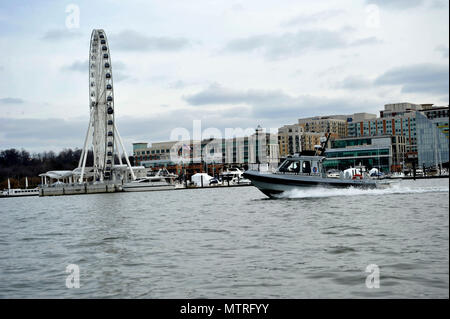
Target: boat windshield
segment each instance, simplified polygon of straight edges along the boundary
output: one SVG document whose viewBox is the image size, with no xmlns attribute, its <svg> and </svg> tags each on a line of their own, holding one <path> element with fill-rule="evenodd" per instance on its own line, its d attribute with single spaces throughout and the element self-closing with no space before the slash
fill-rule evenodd
<svg viewBox="0 0 450 319">
<path fill-rule="evenodd" d="M 288 159 L 283 162 L 278 169 L 279 172 L 286 173 L 300 174 L 311 175 L 316 175 L 320 174 L 319 169 L 319 164 L 317 160 L 312 160 L 304 158 L 299 159 Z"/>
<path fill-rule="evenodd" d="M 281 172 L 285 172 L 298 173 L 300 172 L 300 161 L 288 160 L 287 160 L 279 167 L 279 171 Z"/>
</svg>

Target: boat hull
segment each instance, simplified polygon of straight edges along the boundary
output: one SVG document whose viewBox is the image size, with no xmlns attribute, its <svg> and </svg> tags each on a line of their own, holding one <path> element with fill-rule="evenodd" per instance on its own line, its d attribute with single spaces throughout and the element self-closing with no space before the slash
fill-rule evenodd
<svg viewBox="0 0 450 319">
<path fill-rule="evenodd" d="M 175 189 L 175 185 L 125 185 L 121 188 L 126 192 L 137 192 L 156 191 L 173 190 Z"/>
<path fill-rule="evenodd" d="M 262 173 L 255 171 L 248 171 L 244 173 L 244 177 L 250 179 L 253 185 L 266 195 L 273 198 L 282 193 L 296 189 L 316 187 L 337 188 L 347 188 L 351 187 L 366 188 L 377 188 L 377 183 L 372 180 L 348 180 L 332 178 L 325 178 L 318 176 L 305 176 L 290 174 L 272 174 Z"/>
</svg>

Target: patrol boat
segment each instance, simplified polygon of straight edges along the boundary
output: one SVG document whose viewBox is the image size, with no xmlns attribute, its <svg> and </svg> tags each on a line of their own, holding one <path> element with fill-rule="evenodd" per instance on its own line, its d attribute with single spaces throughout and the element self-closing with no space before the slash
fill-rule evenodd
<svg viewBox="0 0 450 319">
<path fill-rule="evenodd" d="M 339 178 L 333 177 L 328 177 L 326 171 L 323 166 L 323 162 L 327 159 L 323 156 L 330 134 L 329 134 L 325 141 L 321 139 L 322 145 L 316 145 L 316 152 L 314 156 L 299 156 L 301 155 L 288 156 L 274 172 L 247 171 L 243 174 L 245 178 L 251 180 L 252 184 L 266 195 L 272 198 L 276 198 L 281 193 L 295 189 L 299 189 L 307 187 L 321 187 L 344 188 L 354 187 L 363 188 L 374 188 L 378 187 L 377 181 L 370 178 L 367 173 L 361 170 L 351 174 L 340 174 Z"/>
</svg>

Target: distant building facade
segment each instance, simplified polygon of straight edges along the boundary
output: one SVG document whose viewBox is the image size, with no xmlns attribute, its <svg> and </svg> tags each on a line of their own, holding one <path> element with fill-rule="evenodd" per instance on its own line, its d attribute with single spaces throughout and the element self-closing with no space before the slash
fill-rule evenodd
<svg viewBox="0 0 450 319">
<path fill-rule="evenodd" d="M 403 163 L 406 151 L 405 136 L 380 135 L 379 136 L 352 137 L 333 140 L 331 143 L 331 147 L 326 150 L 325 155 L 327 158 L 323 165 L 328 169 L 334 169 L 343 170 L 350 167 L 354 167 L 361 164 L 370 169 L 375 167 L 384 172 L 399 171 L 403 170 Z"/>
<path fill-rule="evenodd" d="M 355 113 L 351 115 L 338 115 L 318 116 L 298 119 L 298 123 L 290 125 L 286 125 L 278 129 L 278 140 L 280 157 L 284 157 L 298 153 L 315 151 L 316 145 L 320 145 L 320 138 L 326 135 L 324 134 L 330 132 L 330 140 L 347 137 L 348 133 L 348 122 L 360 121 L 377 118 L 375 114 L 365 113 Z"/>
<path fill-rule="evenodd" d="M 449 161 L 448 118 L 448 107 L 434 107 L 430 104 L 397 103 L 395 104 L 386 104 L 384 110 L 380 112 L 380 118 L 358 121 L 353 121 L 348 123 L 348 129 L 349 137 L 377 136 L 380 135 L 405 136 L 406 146 L 406 161 L 411 162 L 415 161 L 417 165 L 429 167 L 441 163 L 445 163 Z"/>
<path fill-rule="evenodd" d="M 320 145 L 320 137 L 324 136 L 324 132 L 321 133 L 317 132 L 306 132 L 304 126 L 299 124 L 294 124 L 292 125 L 286 125 L 278 129 L 278 139 L 279 151 L 280 157 L 284 157 L 298 153 L 299 154 L 305 151 L 314 151 L 316 145 Z"/>
<path fill-rule="evenodd" d="M 298 119 L 298 124 L 303 127 L 305 132 L 320 133 L 325 133 L 329 131 L 332 135 L 332 137 L 338 138 L 347 136 L 347 121 L 344 115 L 338 115 L 334 116 L 320 116 L 305 118 Z"/>
<path fill-rule="evenodd" d="M 237 166 L 241 167 L 245 167 L 251 164 L 266 164 L 273 166 L 278 164 L 279 158 L 277 135 L 264 132 L 260 127 L 251 136 L 215 139 L 205 139 L 201 141 L 189 140 L 191 141 L 173 141 L 154 143 L 149 146 L 148 143 L 133 143 L 133 154 L 136 165 L 141 165 L 155 170 L 161 168 L 165 168 L 172 172 L 179 174 L 183 172 L 189 175 L 203 171 L 213 175 L 229 167 Z"/>
</svg>

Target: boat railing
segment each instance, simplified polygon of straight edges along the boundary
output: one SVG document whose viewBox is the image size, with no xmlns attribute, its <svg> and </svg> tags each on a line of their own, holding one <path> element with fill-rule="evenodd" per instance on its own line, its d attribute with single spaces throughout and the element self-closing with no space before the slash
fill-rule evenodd
<svg viewBox="0 0 450 319">
<path fill-rule="evenodd" d="M 252 163 L 248 165 L 248 170 L 257 171 L 264 174 L 265 173 L 272 173 L 276 172 L 277 168 L 277 164 L 267 163 L 258 164 L 254 163 Z"/>
<path fill-rule="evenodd" d="M 100 184 L 105 185 L 103 184 L 112 185 L 117 184 L 117 182 L 113 181 L 105 181 L 101 182 L 97 181 L 95 182 L 89 181 L 91 182 L 75 183 L 68 183 L 48 184 L 39 184 L 38 187 L 41 188 L 49 188 L 68 187 L 85 186 L 98 185 Z"/>
<path fill-rule="evenodd" d="M 309 173 L 297 172 L 281 171 L 277 171 L 277 174 L 291 175 L 304 176 L 317 176 L 319 177 L 323 175 L 320 173 L 315 173 L 313 172 Z"/>
</svg>

